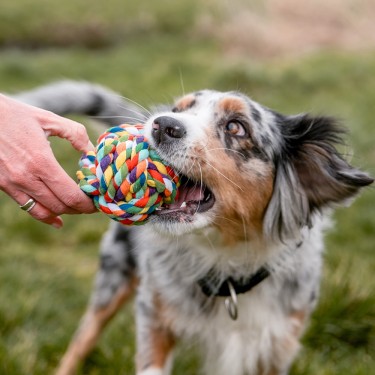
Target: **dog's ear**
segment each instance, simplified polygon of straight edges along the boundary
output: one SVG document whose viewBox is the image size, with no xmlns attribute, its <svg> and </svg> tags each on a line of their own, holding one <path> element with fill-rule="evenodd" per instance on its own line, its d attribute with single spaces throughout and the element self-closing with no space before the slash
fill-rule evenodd
<svg viewBox="0 0 375 375">
<path fill-rule="evenodd" d="M 335 119 L 328 117 L 312 117 L 308 115 L 300 115 L 291 117 L 278 117 L 282 139 L 282 146 L 279 153 L 275 157 L 276 174 L 273 195 L 266 213 L 265 222 L 265 230 L 266 234 L 283 239 L 295 236 L 303 226 L 311 226 L 313 215 L 325 207 L 343 202 L 352 197 L 363 187 L 371 184 L 374 180 L 365 173 L 349 165 L 335 147 L 343 143 L 342 136 L 344 132 Z"/>
</svg>

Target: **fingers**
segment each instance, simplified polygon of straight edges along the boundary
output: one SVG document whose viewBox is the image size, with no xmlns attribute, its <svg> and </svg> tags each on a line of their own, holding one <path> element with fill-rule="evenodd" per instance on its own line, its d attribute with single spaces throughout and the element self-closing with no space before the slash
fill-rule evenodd
<svg viewBox="0 0 375 375">
<path fill-rule="evenodd" d="M 63 203 L 64 207 L 57 210 L 57 212 L 66 213 L 92 213 L 96 211 L 95 207 L 91 199 L 84 194 L 79 188 L 76 182 L 71 179 L 64 170 L 57 162 L 50 148 L 46 159 L 44 157 L 44 166 L 41 172 L 41 178 L 43 182 L 58 199 Z M 79 151 L 86 152 L 95 150 L 95 148 L 89 139 L 86 129 L 83 125 L 72 120 L 61 117 L 51 112 L 40 110 L 38 116 L 43 130 L 48 135 L 58 136 L 67 140 L 71 143 L 73 147 Z M 52 171 L 47 176 L 45 170 Z M 45 201 L 49 203 L 49 197 L 45 197 Z"/>
<path fill-rule="evenodd" d="M 51 149 L 47 141 L 42 139 L 45 144 L 43 148 L 39 150 L 37 155 L 26 154 L 22 164 L 12 164 L 4 173 L 0 179 L 0 189 L 3 190 L 21 205 L 25 203 L 31 196 L 38 204 L 31 212 L 32 216 L 41 221 L 48 223 L 55 222 L 54 218 L 62 214 L 92 213 L 96 211 L 95 207 L 91 199 L 82 192 L 74 180 L 73 181 L 55 159 Z M 17 192 L 22 192 L 23 196 L 17 196 Z"/>
<path fill-rule="evenodd" d="M 45 207 L 50 211 L 55 214 L 55 216 L 63 214 L 79 214 L 82 212 L 75 209 L 66 204 L 61 198 L 48 188 L 44 181 L 35 181 L 27 187 L 27 191 L 26 194 L 30 195 L 39 203 Z"/>
<path fill-rule="evenodd" d="M 46 188 L 48 188 L 53 195 L 63 206 L 57 208 L 56 212 L 63 213 L 92 213 L 97 211 L 91 199 L 80 189 L 75 181 L 71 179 L 65 171 L 56 161 L 51 151 L 51 156 L 44 161 L 43 166 L 43 170 L 51 171 L 53 173 L 44 174 L 42 181 Z"/>
<path fill-rule="evenodd" d="M 47 135 L 57 136 L 68 140 L 76 150 L 86 152 L 95 150 L 94 146 L 89 139 L 86 129 L 83 125 L 72 120 L 65 118 L 59 116 L 51 112 L 45 111 L 44 110 L 39 112 L 39 119 L 41 123 L 43 129 Z"/>
<path fill-rule="evenodd" d="M 45 135 L 55 135 L 66 139 L 79 151 L 87 152 L 95 149 L 90 141 L 84 126 L 74 121 L 61 117 L 50 112 L 3 97 L 0 97 L 4 105 L 0 106 L 0 121 L 2 125 L 2 137 L 3 143 L 0 149 L 0 190 L 4 191 L 21 205 L 32 198 L 37 202 L 29 213 L 34 218 L 45 223 L 58 227 L 62 226 L 61 214 L 92 213 L 96 211 L 92 201 L 79 188 L 76 182 L 72 180 L 58 163 L 55 158 Z"/>
<path fill-rule="evenodd" d="M 61 190 L 60 192 L 61 196 L 57 195 L 59 192 L 51 191 L 43 181 L 31 182 L 29 178 L 30 185 L 22 185 L 26 191 L 8 191 L 5 188 L 4 191 L 9 195 L 21 206 L 25 204 L 31 197 L 36 203 L 28 212 L 33 218 L 44 223 L 49 224 L 57 228 L 62 227 L 63 222 L 60 216 L 62 214 L 69 214 L 92 213 L 96 211 L 96 209 L 91 199 L 84 194 L 73 181 L 67 176 L 68 184 L 59 184 L 59 188 L 56 190 Z M 70 189 L 70 180 L 74 189 Z M 56 189 L 56 184 L 52 186 Z"/>
<path fill-rule="evenodd" d="M 30 198 L 34 199 L 35 204 L 28 212 L 33 218 L 46 224 L 52 225 L 54 227 L 58 229 L 63 226 L 63 222 L 62 218 L 51 211 L 45 207 L 35 199 L 26 194 L 22 192 L 13 192 L 12 197 L 20 206 L 24 205 Z"/>
</svg>

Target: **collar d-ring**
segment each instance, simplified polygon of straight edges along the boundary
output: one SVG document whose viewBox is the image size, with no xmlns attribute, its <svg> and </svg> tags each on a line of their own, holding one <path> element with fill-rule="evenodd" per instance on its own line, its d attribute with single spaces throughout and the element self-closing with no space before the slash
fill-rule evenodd
<svg viewBox="0 0 375 375">
<path fill-rule="evenodd" d="M 237 320 L 238 316 L 238 306 L 237 295 L 235 290 L 231 282 L 228 279 L 227 284 L 229 289 L 230 295 L 230 296 L 226 298 L 224 302 L 226 308 L 229 315 L 232 320 Z"/>
</svg>

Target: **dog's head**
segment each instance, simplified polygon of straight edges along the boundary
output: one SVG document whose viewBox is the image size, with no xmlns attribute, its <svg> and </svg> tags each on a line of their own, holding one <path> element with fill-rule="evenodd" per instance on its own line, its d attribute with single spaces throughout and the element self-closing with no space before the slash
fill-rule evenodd
<svg viewBox="0 0 375 375">
<path fill-rule="evenodd" d="M 326 117 L 311 117 L 307 115 L 286 116 L 273 112 L 237 92 L 224 93 L 206 90 L 187 95 L 178 100 L 174 108 L 151 117 L 146 124 L 146 135 L 161 157 L 168 161 L 180 175 L 182 180 L 179 199 L 174 204 L 162 207 L 152 221 L 161 229 L 175 234 L 187 232 L 210 225 L 217 226 L 229 240 L 247 240 L 250 236 L 261 235 L 270 238 L 289 238 L 295 236 L 303 226 L 311 226 L 314 215 L 325 207 L 341 202 L 355 195 L 361 187 L 371 184 L 374 180 L 366 174 L 350 166 L 341 156 L 335 146 L 341 143 L 342 130 L 334 119 Z"/>
</svg>

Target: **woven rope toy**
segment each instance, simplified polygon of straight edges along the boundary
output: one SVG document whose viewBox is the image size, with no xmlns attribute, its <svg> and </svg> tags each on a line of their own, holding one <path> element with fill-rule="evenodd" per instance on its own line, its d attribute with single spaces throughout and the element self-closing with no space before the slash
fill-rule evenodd
<svg viewBox="0 0 375 375">
<path fill-rule="evenodd" d="M 109 129 L 99 137 L 96 148 L 96 152 L 89 152 L 81 157 L 79 164 L 80 169 L 77 173 L 80 188 L 93 199 L 95 206 L 111 218 L 125 225 L 137 225 L 144 224 L 153 212 L 164 203 L 169 204 L 174 202 L 178 191 L 179 181 L 177 174 L 159 157 L 155 150 L 149 148 L 149 144 L 143 133 L 143 125 L 130 125 L 124 124 Z"/>
</svg>

